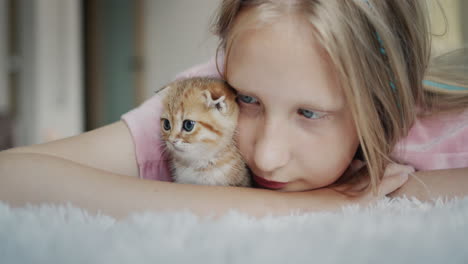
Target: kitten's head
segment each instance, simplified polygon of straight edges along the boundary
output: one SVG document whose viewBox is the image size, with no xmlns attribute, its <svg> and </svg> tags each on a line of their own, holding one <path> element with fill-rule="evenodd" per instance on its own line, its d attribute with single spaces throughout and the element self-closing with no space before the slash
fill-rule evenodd
<svg viewBox="0 0 468 264">
<path fill-rule="evenodd" d="M 236 128 L 239 111 L 236 101 L 235 102 L 236 95 L 233 89 L 228 86 L 224 81 L 210 78 L 191 78 L 173 82 L 166 87 L 164 92 L 163 109 L 161 116 L 161 132 L 162 138 L 166 145 L 167 149 L 173 156 L 189 160 L 196 160 L 202 157 L 209 157 L 215 154 L 228 144 L 233 143 L 233 138 Z"/>
</svg>

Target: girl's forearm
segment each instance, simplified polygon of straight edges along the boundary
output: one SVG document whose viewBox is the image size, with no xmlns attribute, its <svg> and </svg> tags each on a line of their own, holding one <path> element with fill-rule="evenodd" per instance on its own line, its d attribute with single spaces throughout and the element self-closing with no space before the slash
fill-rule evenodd
<svg viewBox="0 0 468 264">
<path fill-rule="evenodd" d="M 420 171 L 415 173 L 415 176 L 410 176 L 408 181 L 399 189 L 391 194 L 391 197 L 400 197 L 405 196 L 410 197 L 414 197 L 422 201 L 429 201 L 435 198 L 442 197 L 452 198 L 455 197 L 463 197 L 468 195 L 468 168 L 462 168 L 458 169 L 437 170 L 429 171 Z"/>
<path fill-rule="evenodd" d="M 349 201 L 327 189 L 300 193 L 282 193 L 274 191 L 246 188 L 211 186 L 187 185 L 136 179 L 132 177 L 124 176 L 89 167 L 63 159 L 41 154 L 0 154 L 0 199 L 9 203 L 13 206 L 22 206 L 26 204 L 53 203 L 57 204 L 70 202 L 75 206 L 87 209 L 92 213 L 97 211 L 120 218 L 134 212 L 151 211 L 173 211 L 187 209 L 201 216 L 215 216 L 225 213 L 231 209 L 235 209 L 253 216 L 276 215 L 285 215 L 296 209 L 304 211 L 312 211 L 337 209 Z"/>
</svg>

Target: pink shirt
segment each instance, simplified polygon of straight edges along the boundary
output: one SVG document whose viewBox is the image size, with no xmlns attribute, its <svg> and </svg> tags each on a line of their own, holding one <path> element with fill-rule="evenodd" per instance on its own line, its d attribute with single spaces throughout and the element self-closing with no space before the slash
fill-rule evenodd
<svg viewBox="0 0 468 264">
<path fill-rule="evenodd" d="M 431 170 L 468 167 L 468 109 L 461 114 L 429 118 L 417 120 L 411 129 L 408 136 L 399 142 L 392 153 L 392 157 L 407 165 L 411 165 L 417 170 Z M 160 126 L 160 117 L 162 106 L 159 95 L 155 95 L 138 107 L 123 115 L 122 118 L 129 128 L 134 141 L 140 178 L 164 181 L 172 181 L 169 172 L 167 158 L 161 151 L 161 142 L 159 138 Z M 178 75 L 175 79 L 200 76 L 221 78 L 216 68 L 214 57 L 208 62 L 194 67 Z M 217 61 L 221 71 L 223 63 Z"/>
</svg>

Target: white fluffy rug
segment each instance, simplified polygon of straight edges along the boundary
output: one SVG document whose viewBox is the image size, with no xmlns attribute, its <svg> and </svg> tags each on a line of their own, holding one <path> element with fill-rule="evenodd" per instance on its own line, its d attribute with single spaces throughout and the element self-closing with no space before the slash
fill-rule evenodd
<svg viewBox="0 0 468 264">
<path fill-rule="evenodd" d="M 0 263 L 195 263 L 468 263 L 468 198 L 446 202 L 438 201 L 433 205 L 405 199 L 392 200 L 388 199 L 382 200 L 372 208 L 362 209 L 355 207 L 348 207 L 337 213 L 318 213 L 280 217 L 268 217 L 258 220 L 233 212 L 217 220 L 197 217 L 187 212 L 173 213 L 154 213 L 136 214 L 124 220 L 118 221 L 103 215 L 91 216 L 82 210 L 68 206 L 63 207 L 47 206 L 14 209 L 0 202 Z"/>
</svg>

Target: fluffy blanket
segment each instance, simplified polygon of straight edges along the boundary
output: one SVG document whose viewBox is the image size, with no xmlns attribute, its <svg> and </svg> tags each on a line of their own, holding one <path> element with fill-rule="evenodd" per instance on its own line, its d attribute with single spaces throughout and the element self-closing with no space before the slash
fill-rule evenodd
<svg viewBox="0 0 468 264">
<path fill-rule="evenodd" d="M 119 221 L 104 215 L 91 215 L 80 209 L 69 206 L 56 206 L 46 205 L 13 209 L 0 202 L 0 263 L 7 263 L 203 263 L 468 263 L 468 198 L 446 201 L 440 200 L 431 204 L 405 199 L 383 199 L 371 208 L 347 207 L 338 212 L 306 214 L 256 219 L 232 211 L 220 219 L 200 218 L 188 212 L 168 213 L 148 213 L 136 214 Z"/>
</svg>

